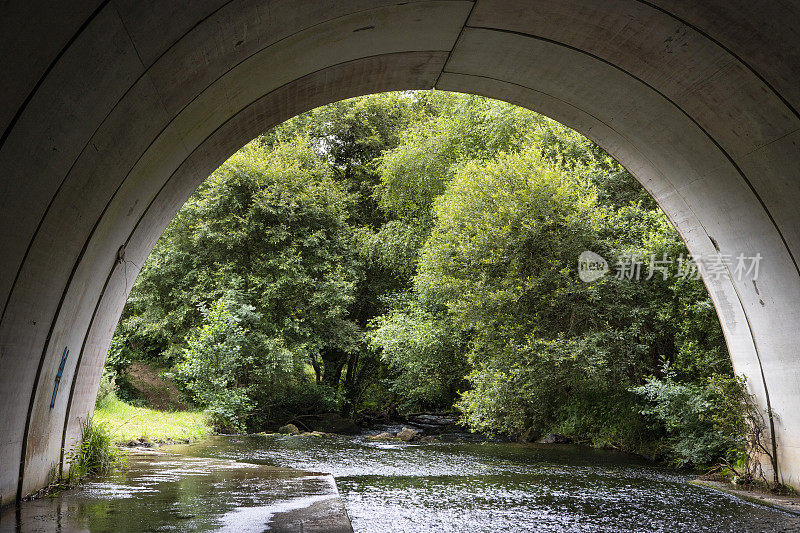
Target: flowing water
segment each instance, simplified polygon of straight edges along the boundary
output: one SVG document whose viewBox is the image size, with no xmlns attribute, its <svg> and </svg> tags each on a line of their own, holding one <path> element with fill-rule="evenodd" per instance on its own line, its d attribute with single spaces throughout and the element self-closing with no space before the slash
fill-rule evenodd
<svg viewBox="0 0 800 533">
<path fill-rule="evenodd" d="M 390 442 L 368 442 L 360 437 L 294 437 L 276 436 L 213 437 L 194 445 L 170 447 L 179 457 L 136 459 L 133 466 L 140 471 L 99 483 L 91 483 L 36 508 L 36 501 L 25 504 L 41 515 L 59 507 L 62 531 L 147 531 L 266 530 L 272 517 L 304 499 L 324 498 L 327 476 L 294 474 L 283 468 L 332 473 L 355 531 L 369 533 L 448 531 L 454 532 L 543 531 L 800 531 L 800 517 L 747 502 L 721 493 L 688 484 L 689 477 L 624 454 L 572 446 L 524 445 L 494 442 L 458 442 L 412 445 Z M 11 524 L 4 515 L 0 530 Z"/>
</svg>

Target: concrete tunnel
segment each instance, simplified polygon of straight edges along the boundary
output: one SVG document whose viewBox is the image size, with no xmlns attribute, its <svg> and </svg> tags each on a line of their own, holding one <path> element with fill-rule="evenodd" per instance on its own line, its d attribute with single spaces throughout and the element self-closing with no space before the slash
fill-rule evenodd
<svg viewBox="0 0 800 533">
<path fill-rule="evenodd" d="M 3 73 L 0 127 L 0 502 L 5 505 L 46 485 L 50 470 L 79 436 L 81 423 L 92 410 L 109 341 L 136 275 L 164 228 L 196 187 L 232 153 L 260 133 L 303 111 L 344 98 L 389 90 L 434 88 L 489 96 L 542 112 L 590 137 L 626 166 L 660 203 L 695 255 L 763 256 L 757 279 L 720 276 L 705 280 L 721 320 L 736 371 L 744 374 L 760 405 L 772 409 L 781 480 L 800 488 L 800 116 L 800 4 L 785 1 L 749 0 L 512 0 L 316 1 L 268 0 L 78 0 L 59 2 L 13 0 L 0 4 L 0 69 Z"/>
</svg>

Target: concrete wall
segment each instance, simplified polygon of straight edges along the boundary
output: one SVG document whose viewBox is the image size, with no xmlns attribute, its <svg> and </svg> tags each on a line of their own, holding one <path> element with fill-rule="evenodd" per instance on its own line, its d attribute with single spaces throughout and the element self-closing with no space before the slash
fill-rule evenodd
<svg viewBox="0 0 800 533">
<path fill-rule="evenodd" d="M 377 1 L 207 0 L 188 2 L 144 0 L 49 2 L 31 0 L 0 5 L 0 66 L 4 74 L 0 112 L 0 410 L 0 497 L 3 505 L 44 485 L 50 469 L 77 438 L 81 422 L 92 409 L 108 342 L 134 279 L 161 232 L 195 187 L 233 152 L 260 132 L 305 110 L 350 96 L 395 89 L 432 88 L 482 94 L 538 110 L 586 134 L 626 165 L 660 203 L 695 254 L 763 254 L 758 280 L 706 279 L 721 319 L 736 370 L 747 375 L 754 395 L 774 410 L 782 480 L 800 486 L 800 271 L 796 262 L 800 251 L 800 88 L 795 81 L 800 68 L 799 8 L 769 1 L 577 0 Z M 55 378 L 65 348 L 70 349 L 55 404 L 50 407 Z"/>
</svg>

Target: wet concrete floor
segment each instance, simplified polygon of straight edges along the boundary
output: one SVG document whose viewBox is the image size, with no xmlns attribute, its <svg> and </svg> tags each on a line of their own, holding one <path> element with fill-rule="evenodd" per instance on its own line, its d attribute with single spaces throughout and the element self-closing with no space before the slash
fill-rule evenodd
<svg viewBox="0 0 800 533">
<path fill-rule="evenodd" d="M 351 533 L 352 529 L 332 476 L 313 472 L 210 458 L 202 458 L 154 452 L 135 452 L 129 455 L 127 470 L 102 481 L 90 481 L 75 489 L 64 491 L 56 497 L 41 497 L 4 510 L 0 516 L 0 532 L 90 532 L 223 531 L 235 532 L 292 531 L 338 533 Z"/>
</svg>

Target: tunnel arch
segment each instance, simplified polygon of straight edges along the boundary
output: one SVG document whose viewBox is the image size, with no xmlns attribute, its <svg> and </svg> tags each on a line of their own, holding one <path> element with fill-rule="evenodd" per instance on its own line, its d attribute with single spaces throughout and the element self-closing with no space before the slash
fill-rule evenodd
<svg viewBox="0 0 800 533">
<path fill-rule="evenodd" d="M 800 68 L 800 8 L 772 2 L 645 0 L 419 0 L 401 3 L 376 0 L 293 2 L 289 0 L 209 0 L 165 3 L 154 0 L 83 0 L 59 5 L 44 2 L 6 3 L 0 8 L 0 63 L 6 78 L 0 114 L 0 251 L 0 470 L 0 502 L 7 503 L 46 484 L 51 465 L 63 460 L 61 449 L 71 446 L 93 405 L 108 344 L 136 274 L 165 227 L 198 184 L 245 142 L 298 113 L 344 98 L 389 90 L 434 88 L 485 95 L 536 110 L 574 128 L 602 146 L 629 169 L 659 202 L 694 254 L 763 254 L 759 280 L 706 279 L 737 371 L 746 374 L 757 400 L 774 411 L 781 479 L 800 486 L 800 269 L 800 114 L 800 88 L 795 81 Z M 53 392 L 62 365 L 58 394 Z"/>
</svg>

